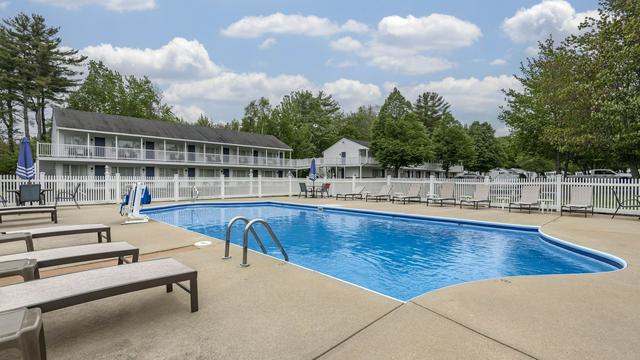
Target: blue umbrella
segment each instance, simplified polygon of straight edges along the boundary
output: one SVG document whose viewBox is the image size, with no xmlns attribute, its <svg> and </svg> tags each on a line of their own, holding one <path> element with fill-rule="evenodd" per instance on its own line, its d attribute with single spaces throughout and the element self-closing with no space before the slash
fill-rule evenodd
<svg viewBox="0 0 640 360">
<path fill-rule="evenodd" d="M 310 164 L 309 173 L 309 178 L 312 182 L 312 192 L 314 197 L 315 197 L 315 193 L 313 193 L 315 190 L 315 181 L 317 178 L 317 174 L 316 163 L 315 159 L 312 159 Z"/>
<path fill-rule="evenodd" d="M 32 155 L 30 143 L 28 138 L 24 137 L 21 141 L 18 158 L 16 171 L 16 175 L 22 179 L 29 180 L 35 177 L 36 170 Z"/>
<path fill-rule="evenodd" d="M 310 164 L 309 173 L 309 179 L 313 181 L 314 182 L 317 178 L 317 174 L 316 163 L 315 159 L 312 159 Z"/>
</svg>

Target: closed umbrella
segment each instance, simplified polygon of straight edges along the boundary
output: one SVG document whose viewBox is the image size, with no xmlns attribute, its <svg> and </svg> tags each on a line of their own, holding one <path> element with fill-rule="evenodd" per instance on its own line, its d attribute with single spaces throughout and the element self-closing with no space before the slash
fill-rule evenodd
<svg viewBox="0 0 640 360">
<path fill-rule="evenodd" d="M 309 173 L 309 178 L 312 182 L 312 189 L 314 189 L 313 191 L 315 191 L 315 180 L 317 179 L 317 174 L 316 163 L 315 159 L 312 159 L 310 164 Z M 313 193 L 314 195 L 315 197 L 315 193 Z"/>
<path fill-rule="evenodd" d="M 16 175 L 20 178 L 26 180 L 30 180 L 34 178 L 36 171 L 35 166 L 32 155 L 30 143 L 28 138 L 24 137 L 21 141 L 18 158 L 16 170 Z"/>
</svg>

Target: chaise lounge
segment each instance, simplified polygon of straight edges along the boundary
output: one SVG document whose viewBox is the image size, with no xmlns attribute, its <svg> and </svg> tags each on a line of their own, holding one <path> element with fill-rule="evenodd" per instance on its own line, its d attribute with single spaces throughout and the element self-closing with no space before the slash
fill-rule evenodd
<svg viewBox="0 0 640 360">
<path fill-rule="evenodd" d="M 41 250 L 0 256 L 0 263 L 10 261 L 25 259 L 32 259 L 36 261 L 37 266 L 34 278 L 39 278 L 39 273 L 37 269 L 41 269 L 47 267 L 63 265 L 87 261 L 101 260 L 113 258 L 117 258 L 119 265 L 127 263 L 126 257 L 130 256 L 133 262 L 138 262 L 139 254 L 139 249 L 132 245 L 126 242 L 113 242 L 113 243 L 81 245 Z"/>
<path fill-rule="evenodd" d="M 540 186 L 535 185 L 523 186 L 522 189 L 520 200 L 516 202 L 509 202 L 509 212 L 511 212 L 512 207 L 516 208 L 516 206 L 518 210 L 527 210 L 530 215 L 532 207 L 539 208 L 540 203 L 539 198 L 540 190 Z"/>
<path fill-rule="evenodd" d="M 17 215 L 36 214 L 47 213 L 51 215 L 51 219 L 54 223 L 58 223 L 57 210 L 55 206 L 41 205 L 43 206 L 26 206 L 12 207 L 0 208 L 0 223 L 2 223 L 2 217 L 9 215 Z"/>
<path fill-rule="evenodd" d="M 102 224 L 81 224 L 77 225 L 72 225 L 38 228 L 3 232 L 4 234 L 27 233 L 31 234 L 32 239 L 48 237 L 73 235 L 80 234 L 97 233 L 98 243 L 102 243 L 103 239 L 107 242 L 111 242 L 111 231 L 110 226 Z"/>
<path fill-rule="evenodd" d="M 593 187 L 589 186 L 575 186 L 570 188 L 570 203 L 561 206 L 560 211 L 560 215 L 563 216 L 563 210 L 567 209 L 571 213 L 575 210 L 584 210 L 584 216 L 587 217 L 588 210 L 591 209 L 592 216 L 594 212 L 593 201 Z"/>
<path fill-rule="evenodd" d="M 114 296 L 166 285 L 166 292 L 172 292 L 174 283 L 190 294 L 191 313 L 198 311 L 198 300 L 197 271 L 171 258 L 164 258 L 147 261 L 95 269 L 51 277 L 0 287 L 0 312 L 24 307 L 29 308 L 37 307 L 46 312 Z M 179 282 L 189 281 L 188 289 Z"/>
<path fill-rule="evenodd" d="M 365 186 L 358 186 L 355 191 L 356 192 L 350 193 L 340 194 L 336 194 L 336 200 L 340 199 L 342 197 L 346 201 L 348 197 L 349 198 L 353 200 L 357 198 L 358 199 L 362 200 L 363 198 L 363 192 L 365 188 Z"/>
<path fill-rule="evenodd" d="M 405 204 L 414 200 L 420 203 L 421 199 L 420 194 L 421 188 L 421 184 L 416 183 L 412 183 L 407 193 L 406 194 L 400 193 L 395 193 L 392 199 L 392 202 L 401 201 Z"/>
<path fill-rule="evenodd" d="M 454 194 L 454 183 L 443 183 L 440 187 L 440 191 L 439 195 L 435 197 L 427 198 L 426 202 L 428 207 L 429 202 L 438 203 L 442 207 L 445 202 L 451 202 L 455 207 L 456 201 Z"/>
<path fill-rule="evenodd" d="M 477 184 L 475 188 L 473 197 L 469 199 L 460 199 L 460 209 L 464 205 L 472 205 L 475 209 L 479 209 L 479 204 L 484 203 L 490 208 L 489 191 L 490 193 L 490 185 L 482 184 Z"/>
<path fill-rule="evenodd" d="M 367 193 L 365 197 L 365 201 L 368 201 L 369 199 L 374 200 L 377 202 L 380 201 L 390 201 L 391 199 L 391 194 L 390 196 L 391 187 L 387 184 L 383 185 L 378 194 L 374 195 Z"/>
</svg>

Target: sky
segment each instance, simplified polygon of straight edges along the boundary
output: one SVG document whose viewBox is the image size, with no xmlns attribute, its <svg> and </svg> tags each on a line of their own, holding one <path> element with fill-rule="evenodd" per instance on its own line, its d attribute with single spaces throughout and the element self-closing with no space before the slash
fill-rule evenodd
<svg viewBox="0 0 640 360">
<path fill-rule="evenodd" d="M 242 118 L 244 108 L 249 101 L 264 96 L 274 104 L 291 91 L 302 89 L 329 92 L 347 112 L 363 105 L 380 105 L 395 86 L 412 102 L 424 91 L 437 91 L 451 104 L 453 113 L 461 122 L 488 121 L 501 133 L 507 132 L 496 116 L 505 99 L 500 89 L 520 87 L 513 75 L 519 73 L 520 62 L 536 53 L 536 43 L 551 35 L 558 40 L 578 31 L 578 25 L 586 16 L 596 16 L 597 0 L 537 0 L 529 1 L 501 0 L 358 1 L 256 0 L 181 1 L 177 0 L 0 0 L 0 15 L 4 18 L 21 12 L 42 14 L 51 26 L 59 27 L 64 46 L 75 48 L 92 59 L 99 60 L 123 74 L 147 75 L 161 88 L 165 100 L 187 121 L 194 121 L 202 112 L 218 123 Z"/>
</svg>

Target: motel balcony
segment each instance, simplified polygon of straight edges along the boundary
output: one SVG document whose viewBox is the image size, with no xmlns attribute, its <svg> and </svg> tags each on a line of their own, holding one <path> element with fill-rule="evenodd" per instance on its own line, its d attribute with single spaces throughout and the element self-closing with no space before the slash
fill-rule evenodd
<svg viewBox="0 0 640 360">
<path fill-rule="evenodd" d="M 60 144 L 38 143 L 37 154 L 38 159 L 109 161 L 161 163 L 169 163 L 215 165 L 224 165 L 276 167 L 293 167 L 294 160 L 284 158 L 257 156 L 246 156 L 231 154 L 209 153 L 184 151 L 150 150 L 139 148 L 114 147 Z"/>
<path fill-rule="evenodd" d="M 324 158 L 320 157 L 315 159 L 317 167 L 338 167 L 361 166 L 380 166 L 379 162 L 370 156 L 357 156 L 355 157 L 340 157 L 332 159 L 330 158 Z M 410 169 L 432 171 L 442 171 L 442 164 L 437 162 L 426 162 L 420 165 L 409 167 L 406 168 Z M 308 158 L 306 159 L 292 159 L 292 166 L 299 169 L 309 168 L 312 158 Z M 450 172 L 459 172 L 463 171 L 462 165 L 456 165 L 451 167 Z"/>
</svg>

